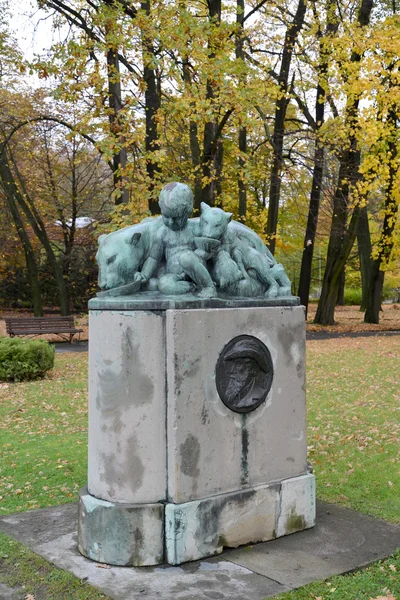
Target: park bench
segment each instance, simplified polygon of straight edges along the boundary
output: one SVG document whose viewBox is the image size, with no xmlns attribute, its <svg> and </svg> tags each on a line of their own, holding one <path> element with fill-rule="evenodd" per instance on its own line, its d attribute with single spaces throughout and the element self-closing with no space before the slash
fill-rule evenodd
<svg viewBox="0 0 400 600">
<path fill-rule="evenodd" d="M 65 339 L 68 339 L 71 344 L 74 334 L 79 334 L 78 340 L 80 341 L 80 333 L 84 330 L 75 328 L 74 319 L 72 316 L 57 316 L 49 317 L 5 317 L 6 330 L 10 337 L 19 336 L 30 336 L 34 337 L 39 335 L 48 334 L 55 334 Z"/>
</svg>

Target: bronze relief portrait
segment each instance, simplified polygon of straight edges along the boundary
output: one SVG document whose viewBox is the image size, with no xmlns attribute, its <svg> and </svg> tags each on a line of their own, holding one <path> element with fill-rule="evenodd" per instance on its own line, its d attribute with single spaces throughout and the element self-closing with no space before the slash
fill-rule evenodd
<svg viewBox="0 0 400 600">
<path fill-rule="evenodd" d="M 219 395 L 224 404 L 234 412 L 246 413 L 254 410 L 263 403 L 272 385 L 273 373 L 273 365 L 269 350 L 258 338 L 248 335 L 242 335 L 232 339 L 224 348 L 221 353 L 216 366 L 216 384 Z"/>
</svg>

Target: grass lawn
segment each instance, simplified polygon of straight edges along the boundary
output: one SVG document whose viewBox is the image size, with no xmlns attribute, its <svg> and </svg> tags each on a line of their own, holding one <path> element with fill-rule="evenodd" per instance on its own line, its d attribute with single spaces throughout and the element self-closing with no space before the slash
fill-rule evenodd
<svg viewBox="0 0 400 600">
<path fill-rule="evenodd" d="M 317 494 L 320 499 L 340 504 L 394 522 L 400 522 L 400 477 L 398 457 L 400 428 L 400 336 L 344 339 L 308 342 L 308 434 L 309 454 L 317 479 Z M 76 501 L 78 489 L 86 483 L 87 354 L 56 354 L 56 368 L 46 379 L 36 382 L 0 385 L 0 447 L 2 455 L 0 474 L 0 514 L 4 514 Z M 0 535 L 0 578 L 10 585 L 25 585 L 24 594 L 32 593 L 37 600 L 99 600 L 105 597 L 70 575 L 56 569 L 4 535 Z M 353 574 L 310 585 L 279 597 L 283 600 L 318 599 L 328 600 L 384 598 L 400 600 L 400 553 L 388 559 Z"/>
</svg>

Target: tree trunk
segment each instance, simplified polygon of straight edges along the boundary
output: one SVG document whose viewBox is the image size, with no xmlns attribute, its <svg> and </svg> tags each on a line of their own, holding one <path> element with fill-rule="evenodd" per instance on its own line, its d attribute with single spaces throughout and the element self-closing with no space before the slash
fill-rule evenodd
<svg viewBox="0 0 400 600">
<path fill-rule="evenodd" d="M 60 267 L 55 256 L 46 232 L 42 219 L 33 204 L 29 199 L 29 195 L 21 178 L 19 179 L 22 189 L 22 194 L 16 183 L 8 162 L 5 149 L 0 154 L 0 173 L 7 190 L 7 194 L 11 201 L 19 204 L 25 215 L 35 234 L 41 243 L 46 253 L 47 257 L 58 287 L 60 303 L 60 311 L 62 315 L 66 315 L 70 314 L 69 303 L 69 299 L 66 284 Z"/>
<path fill-rule="evenodd" d="M 341 275 L 349 256 L 355 240 L 358 225 L 359 213 L 360 209 L 357 205 L 353 212 L 348 229 L 344 236 L 337 251 L 335 249 L 335 260 L 330 260 L 328 266 L 328 259 L 324 275 L 323 284 L 315 318 L 314 323 L 326 325 L 335 325 L 334 313 L 339 291 Z M 331 246 L 331 239 L 329 244 Z"/>
<path fill-rule="evenodd" d="M 246 127 L 240 127 L 239 132 L 239 151 L 240 153 L 238 161 L 239 168 L 238 179 L 239 201 L 238 210 L 239 220 L 245 223 L 247 214 L 247 188 L 244 175 L 244 171 L 246 166 L 246 162 L 242 155 L 247 153 L 247 131 Z"/>
<path fill-rule="evenodd" d="M 193 214 L 196 215 L 200 214 L 200 206 L 202 199 L 201 170 L 201 152 L 198 137 L 198 129 L 197 122 L 190 118 L 189 127 L 189 136 L 191 159 L 194 175 L 194 207 Z M 183 61 L 183 78 L 188 87 L 192 85 L 192 80 L 187 56 Z M 195 110 L 193 103 L 190 109 Z M 185 10 L 183 6 L 181 10 Z"/>
<path fill-rule="evenodd" d="M 384 282 L 384 271 L 380 270 L 378 261 L 373 261 L 371 267 L 370 279 L 369 280 L 367 303 L 364 316 L 364 322 L 374 324 L 379 324 L 379 315 L 381 308 L 383 284 Z"/>
<path fill-rule="evenodd" d="M 355 188 L 356 183 L 360 179 L 359 168 L 361 160 L 361 155 L 358 145 L 356 133 L 358 122 L 359 94 L 347 99 L 346 114 L 346 124 L 350 132 L 348 148 L 343 151 L 340 160 L 338 181 L 333 200 L 333 211 L 325 272 L 321 294 L 316 313 L 314 323 L 322 325 L 334 325 L 334 312 L 340 285 L 340 275 L 349 255 L 356 236 L 360 211 L 359 204 L 354 208 L 347 233 L 346 228 L 348 216 L 348 205 L 350 190 Z M 358 15 L 358 23 L 362 26 L 368 25 L 373 3 L 373 0 L 363 0 Z M 351 63 L 360 63 L 361 55 L 353 49 L 351 57 Z"/>
<path fill-rule="evenodd" d="M 238 210 L 239 220 L 245 223 L 247 214 L 247 187 L 244 173 L 246 166 L 246 161 L 244 157 L 247 153 L 247 128 L 243 125 L 239 127 L 238 142 L 239 151 L 238 166 Z M 245 7 L 244 0 L 237 0 L 236 21 L 238 29 L 236 35 L 236 58 L 240 65 L 240 72 L 244 59 L 244 50 L 243 46 L 244 34 L 244 13 Z M 246 82 L 246 75 L 239 75 L 240 84 L 244 87 Z"/>
<path fill-rule="evenodd" d="M 203 187 L 202 200 L 213 207 L 217 191 L 216 170 L 216 166 L 215 162 L 217 149 L 217 136 L 218 124 L 216 118 L 205 123 L 204 128 L 203 140 L 202 173 L 205 183 Z M 221 20 L 221 0 L 208 0 L 207 2 L 209 13 L 209 20 L 213 26 L 218 27 Z M 216 95 L 217 91 L 215 82 L 208 79 L 206 85 L 206 100 L 211 104 Z M 216 55 L 214 45 L 209 39 L 208 45 L 210 62 L 212 62 Z"/>
<path fill-rule="evenodd" d="M 315 125 L 316 129 L 315 133 L 316 137 L 315 142 L 313 175 L 308 214 L 304 243 L 298 291 L 301 303 L 305 308 L 307 317 L 311 280 L 313 255 L 314 254 L 315 238 L 317 229 L 323 177 L 324 163 L 324 146 L 319 136 L 319 131 L 324 122 L 325 108 L 325 95 L 324 82 L 327 74 L 329 57 L 328 52 L 323 43 L 320 42 L 320 62 L 318 70 L 319 74 L 317 88 L 315 108 Z M 332 11 L 334 10 L 333 1 L 328 0 L 327 5 L 327 16 L 326 36 L 332 36 L 337 30 L 338 24 L 333 17 Z"/>
<path fill-rule="evenodd" d="M 398 206 L 395 196 L 396 177 L 398 169 L 398 161 L 397 163 L 398 149 L 397 140 L 392 137 L 388 145 L 388 155 L 390 156 L 389 179 L 386 191 L 385 204 L 385 213 L 383 225 L 378 245 L 378 254 L 377 258 L 373 260 L 372 265 L 370 283 L 366 309 L 363 322 L 379 324 L 379 312 L 381 308 L 383 283 L 384 283 L 384 271 L 380 268 L 388 263 L 390 258 L 394 244 L 394 240 L 393 235 L 396 224 L 398 213 Z M 397 113 L 396 106 L 389 111 L 387 119 L 388 123 L 392 125 L 392 130 L 396 132 L 397 126 Z"/>
<path fill-rule="evenodd" d="M 116 205 L 129 203 L 129 191 L 126 186 L 126 180 L 122 173 L 126 167 L 127 163 L 127 151 L 124 145 L 125 140 L 120 133 L 119 113 L 122 108 L 122 96 L 118 55 L 114 48 L 107 51 L 109 106 L 111 110 L 109 117 L 110 127 L 112 134 L 116 137 L 119 150 L 113 157 L 113 176 L 114 190 L 119 190 L 121 194 L 114 199 Z"/>
<path fill-rule="evenodd" d="M 306 0 L 299 0 L 294 18 L 292 24 L 288 27 L 285 37 L 280 70 L 278 78 L 278 82 L 280 90 L 278 98 L 276 102 L 275 111 L 274 128 L 272 141 L 273 159 L 270 178 L 269 202 L 267 223 L 265 232 L 268 240 L 268 246 L 271 252 L 274 253 L 275 247 L 278 218 L 283 160 L 283 145 L 285 129 L 285 121 L 287 109 L 289 103 L 288 92 L 288 85 L 291 62 L 296 40 L 303 25 L 307 4 Z"/>
<path fill-rule="evenodd" d="M 357 233 L 358 252 L 359 256 L 362 288 L 362 297 L 360 309 L 361 311 L 365 311 L 368 303 L 368 297 L 370 284 L 370 280 L 372 273 L 372 248 L 369 225 L 367 207 L 363 206 L 360 210 L 360 216 Z"/>
<path fill-rule="evenodd" d="M 223 144 L 222 140 L 218 140 L 217 144 L 217 148 L 215 158 L 215 162 L 216 184 L 216 196 L 219 200 L 222 195 L 222 177 L 223 165 L 224 151 Z"/>
<path fill-rule="evenodd" d="M 344 266 L 341 273 L 339 281 L 339 285 L 338 294 L 336 302 L 337 307 L 338 306 L 344 306 L 345 304 L 345 299 L 344 295 L 345 287 L 345 266 Z"/>
<path fill-rule="evenodd" d="M 155 191 L 155 180 L 160 177 L 161 171 L 157 159 L 154 155 L 160 148 L 158 138 L 157 115 L 161 105 L 161 101 L 158 88 L 155 70 L 151 67 L 154 61 L 155 53 L 153 42 L 148 36 L 144 34 L 142 40 L 142 46 L 143 62 L 144 66 L 143 75 L 145 86 L 145 126 L 146 134 L 145 147 L 147 155 L 146 162 L 146 168 L 149 181 L 149 190 L 150 194 L 149 203 L 149 209 L 152 215 L 159 214 L 160 210 L 158 204 L 158 200 Z M 149 18 L 151 11 L 150 0 L 141 1 L 141 8 Z"/>
<path fill-rule="evenodd" d="M 27 269 L 30 283 L 34 316 L 36 317 L 43 316 L 43 308 L 39 278 L 36 259 L 31 243 L 18 210 L 12 198 L 10 198 L 2 177 L 3 174 L 0 170 L 0 177 L 3 182 L 3 187 L 5 194 L 5 199 L 10 212 L 17 231 L 18 236 L 21 242 L 25 256 Z"/>
</svg>

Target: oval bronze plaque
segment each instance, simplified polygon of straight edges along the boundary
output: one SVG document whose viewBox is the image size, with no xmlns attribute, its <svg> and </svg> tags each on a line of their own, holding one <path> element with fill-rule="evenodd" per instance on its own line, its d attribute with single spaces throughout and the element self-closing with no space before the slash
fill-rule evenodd
<svg viewBox="0 0 400 600">
<path fill-rule="evenodd" d="M 271 388 L 273 376 L 273 365 L 269 350 L 258 338 L 248 335 L 242 335 L 232 339 L 222 350 L 216 365 L 216 384 L 219 395 L 224 404 L 233 411 L 243 413 L 252 411 L 262 404 Z"/>
</svg>

